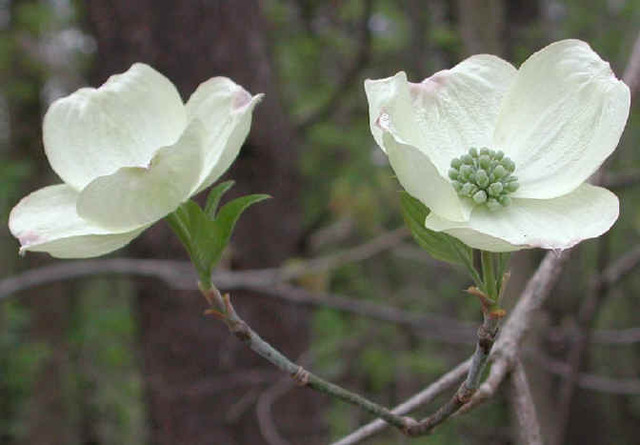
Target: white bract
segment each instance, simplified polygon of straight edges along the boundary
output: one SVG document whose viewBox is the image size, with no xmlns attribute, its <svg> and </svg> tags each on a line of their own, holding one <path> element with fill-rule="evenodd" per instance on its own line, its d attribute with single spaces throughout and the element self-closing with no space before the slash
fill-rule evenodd
<svg viewBox="0 0 640 445">
<path fill-rule="evenodd" d="M 42 251 L 61 258 L 78 258 L 102 255 L 124 246 L 152 224 L 174 210 L 191 196 L 209 186 L 225 172 L 237 156 L 250 128 L 253 110 L 262 95 L 253 96 L 228 78 L 216 77 L 202 83 L 184 104 L 175 86 L 165 77 L 147 65 L 137 63 L 124 73 L 110 77 L 99 89 L 83 88 L 53 103 L 45 115 L 43 126 L 44 147 L 49 163 L 64 183 L 42 188 L 22 199 L 11 212 L 9 222 L 10 231 L 21 243 L 20 251 Z"/>
<path fill-rule="evenodd" d="M 586 43 L 576 40 L 566 40 L 554 43 L 534 54 L 517 69 L 507 62 L 493 55 L 474 55 L 449 70 L 440 71 L 418 84 L 408 82 L 404 71 L 385 79 L 365 81 L 365 88 L 369 103 L 371 131 L 378 145 L 385 151 L 402 187 L 432 210 L 424 223 L 428 229 L 448 233 L 474 248 L 497 252 L 529 248 L 566 249 L 585 239 L 599 236 L 612 226 L 619 214 L 618 198 L 606 189 L 585 183 L 617 146 L 629 113 L 630 92 L 627 86 L 615 77 L 610 67 Z"/>
</svg>

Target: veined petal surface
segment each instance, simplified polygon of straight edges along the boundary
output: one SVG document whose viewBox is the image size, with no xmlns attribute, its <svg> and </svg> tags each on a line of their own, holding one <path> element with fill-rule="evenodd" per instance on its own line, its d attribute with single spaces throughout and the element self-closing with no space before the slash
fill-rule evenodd
<svg viewBox="0 0 640 445">
<path fill-rule="evenodd" d="M 175 87 L 167 78 L 147 65 L 136 63 L 125 73 L 112 76 L 99 89 L 83 88 L 68 96 L 53 103 L 45 115 L 43 126 L 43 135 L 45 150 L 51 166 L 64 182 L 81 191 L 89 182 L 100 176 L 112 174 L 121 167 L 145 166 L 159 148 L 175 143 L 186 127 L 186 112 L 179 94 Z"/>
<path fill-rule="evenodd" d="M 456 237 L 471 247 L 496 252 L 518 250 L 524 248 L 567 249 L 586 239 L 597 237 L 609 230 L 620 214 L 618 198 L 608 190 L 587 184 L 583 184 L 572 192 L 557 198 L 540 200 L 536 199 L 515 198 L 510 206 L 492 212 L 483 206 L 475 207 L 468 222 L 462 223 L 447 220 L 431 212 L 424 225 L 431 230 L 442 231 Z"/>
<path fill-rule="evenodd" d="M 250 130 L 253 110 L 264 95 L 252 96 L 244 89 L 226 77 L 214 77 L 200 85 L 189 99 L 186 105 L 187 114 L 189 119 L 198 119 L 203 123 L 206 133 L 206 138 L 203 148 L 203 167 L 197 191 L 205 189 L 218 179 L 230 166 L 235 159 Z"/>
<path fill-rule="evenodd" d="M 553 198 L 570 192 L 587 180 L 613 151 L 618 143 L 628 116 L 630 104 L 630 93 L 628 87 L 616 78 L 607 62 L 603 61 L 585 42 L 574 40 L 564 40 L 550 45 L 530 57 L 522 66 L 504 102 L 494 137 L 494 147 L 502 150 L 515 161 L 520 188 L 514 196 L 529 198 Z"/>
<path fill-rule="evenodd" d="M 202 166 L 202 149 L 205 139 L 205 132 L 202 125 L 198 120 L 193 120 L 178 142 L 171 146 L 161 148 L 156 154 L 147 167 L 125 167 L 110 175 L 100 177 L 91 182 L 80 194 L 77 206 L 78 215 L 110 230 L 132 230 L 156 221 L 174 210 L 191 195 L 198 183 Z"/>
<path fill-rule="evenodd" d="M 9 224 L 10 231 L 21 243 L 21 252 L 28 251 L 47 252 L 57 258 L 83 258 L 99 256 L 123 247 L 147 228 L 146 226 L 130 231 L 115 233 L 91 223 L 79 217 L 76 211 L 78 192 L 66 184 L 60 184 L 40 189 L 23 198 L 13 209 L 10 215 Z"/>
<path fill-rule="evenodd" d="M 399 137 L 425 152 L 445 179 L 452 159 L 465 153 L 472 147 L 491 147 L 492 139 L 502 101 L 516 75 L 516 69 L 509 63 L 497 57 L 483 54 L 470 57 L 451 69 L 438 72 L 418 84 L 407 82 L 405 73 L 400 73 L 392 78 L 366 82 L 365 87 L 370 106 L 370 117 L 378 119 L 380 113 L 387 113 L 396 127 Z M 375 137 L 379 137 L 372 128 Z"/>
</svg>

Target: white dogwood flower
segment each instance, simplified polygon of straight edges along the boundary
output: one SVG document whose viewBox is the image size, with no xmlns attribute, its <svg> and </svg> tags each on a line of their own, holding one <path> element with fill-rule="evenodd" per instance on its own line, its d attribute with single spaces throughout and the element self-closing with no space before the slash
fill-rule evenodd
<svg viewBox="0 0 640 445">
<path fill-rule="evenodd" d="M 209 186 L 223 174 L 235 159 L 250 129 L 253 109 L 262 95 L 253 96 L 228 78 L 215 77 L 201 84 L 184 105 L 176 88 L 167 78 L 147 65 L 137 63 L 124 73 L 110 77 L 99 89 L 83 88 L 53 103 L 45 115 L 43 126 L 43 138 L 46 155 L 52 167 L 64 183 L 42 188 L 22 199 L 12 210 L 9 221 L 10 232 L 21 242 L 20 251 L 42 251 L 61 258 L 77 258 L 99 256 L 124 246 L 152 224 L 174 210 L 191 196 Z"/>
<path fill-rule="evenodd" d="M 427 229 L 448 233 L 474 248 L 497 252 L 531 248 L 566 249 L 585 239 L 599 236 L 612 226 L 619 214 L 618 198 L 606 189 L 585 183 L 617 146 L 629 113 L 630 92 L 627 86 L 615 77 L 610 67 L 586 43 L 576 40 L 564 40 L 550 45 L 534 54 L 517 69 L 507 62 L 493 55 L 474 55 L 449 70 L 440 71 L 418 84 L 408 82 L 404 71 L 385 79 L 365 81 L 365 88 L 369 103 L 371 131 L 378 145 L 385 151 L 402 187 L 432 210 L 424 222 Z"/>
</svg>

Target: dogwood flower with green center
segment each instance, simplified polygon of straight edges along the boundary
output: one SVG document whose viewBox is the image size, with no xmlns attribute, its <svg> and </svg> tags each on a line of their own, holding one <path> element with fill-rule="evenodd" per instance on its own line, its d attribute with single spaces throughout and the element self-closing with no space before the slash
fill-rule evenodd
<svg viewBox="0 0 640 445">
<path fill-rule="evenodd" d="M 112 76 L 99 89 L 83 88 L 53 103 L 45 115 L 43 126 L 43 138 L 46 155 L 52 167 L 64 183 L 42 188 L 22 199 L 11 212 L 9 222 L 10 231 L 21 243 L 20 252 L 31 251 L 47 252 L 58 258 L 78 258 L 100 256 L 124 246 L 155 222 L 169 214 L 194 194 L 208 187 L 224 173 L 235 159 L 250 129 L 253 109 L 262 95 L 253 96 L 228 78 L 215 77 L 201 84 L 184 104 L 175 86 L 164 76 L 145 64 L 136 63 L 125 73 Z"/>
<path fill-rule="evenodd" d="M 527 248 L 564 249 L 606 232 L 619 216 L 618 198 L 606 189 L 585 183 L 617 146 L 629 113 L 630 92 L 627 86 L 615 77 L 610 67 L 586 43 L 576 40 L 564 40 L 552 44 L 534 54 L 517 69 L 507 62 L 493 55 L 474 55 L 449 70 L 440 71 L 418 84 L 408 82 L 404 71 L 385 79 L 365 81 L 365 88 L 369 104 L 371 131 L 378 145 L 385 151 L 402 186 L 431 210 L 424 223 L 427 229 L 452 235 L 473 248 L 496 252 L 504 252 Z"/>
</svg>

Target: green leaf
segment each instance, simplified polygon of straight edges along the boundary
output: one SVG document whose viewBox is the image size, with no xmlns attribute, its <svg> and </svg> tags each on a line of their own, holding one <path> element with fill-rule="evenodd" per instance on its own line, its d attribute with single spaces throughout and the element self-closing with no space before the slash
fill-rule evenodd
<svg viewBox="0 0 640 445">
<path fill-rule="evenodd" d="M 250 195 L 238 198 L 226 204 L 215 214 L 222 195 L 234 184 L 230 181 L 219 185 L 213 190 L 209 196 L 206 208 L 208 212 L 203 211 L 198 204 L 191 200 L 184 203 L 174 212 L 167 216 L 167 221 L 185 247 L 197 271 L 201 281 L 206 283 L 209 279 L 213 268 L 219 261 L 225 248 L 228 244 L 234 227 L 241 214 L 250 206 L 269 197 L 268 195 Z"/>
<path fill-rule="evenodd" d="M 251 206 L 256 203 L 264 200 L 270 198 L 270 196 L 265 194 L 255 194 L 241 197 L 231 201 L 224 205 L 219 211 L 216 217 L 216 224 L 220 232 L 221 238 L 226 246 L 237 221 L 242 213 Z"/>
<path fill-rule="evenodd" d="M 189 208 L 195 204 L 191 201 L 187 201 L 166 217 L 167 222 L 179 238 L 191 257 L 192 241 L 189 230 L 190 212 Z"/>
<path fill-rule="evenodd" d="M 437 232 L 427 229 L 424 224 L 425 220 L 429 213 L 429 209 L 418 200 L 407 193 L 403 191 L 401 194 L 401 201 L 402 213 L 405 221 L 417 243 L 425 250 L 436 259 L 450 263 L 463 265 L 467 266 L 472 263 L 472 250 L 462 242 L 453 237 L 442 232 Z"/>
<path fill-rule="evenodd" d="M 211 189 L 207 199 L 204 212 L 210 219 L 214 219 L 218 208 L 219 203 L 222 197 L 235 183 L 235 181 L 231 180 L 222 183 Z"/>
</svg>

